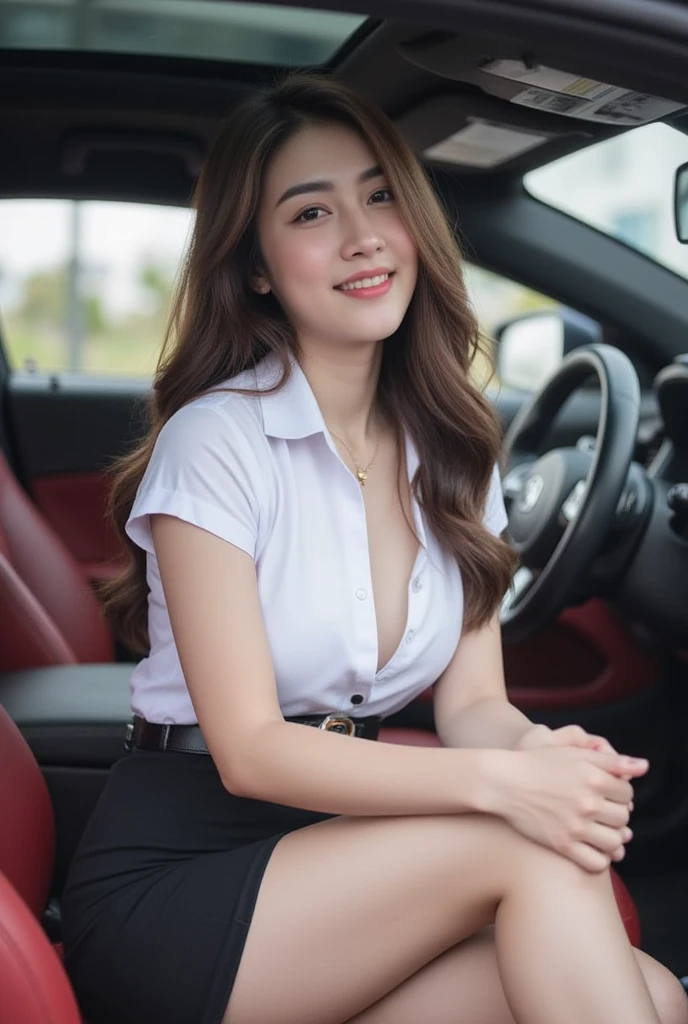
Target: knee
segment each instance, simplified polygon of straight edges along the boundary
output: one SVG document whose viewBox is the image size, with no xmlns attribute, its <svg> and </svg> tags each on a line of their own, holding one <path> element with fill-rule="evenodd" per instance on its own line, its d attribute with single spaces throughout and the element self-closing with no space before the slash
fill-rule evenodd
<svg viewBox="0 0 688 1024">
<path fill-rule="evenodd" d="M 638 954 L 645 979 L 659 1018 L 662 1024 L 688 1024 L 688 998 L 681 982 L 666 968 L 661 964 L 644 954 Z"/>
</svg>

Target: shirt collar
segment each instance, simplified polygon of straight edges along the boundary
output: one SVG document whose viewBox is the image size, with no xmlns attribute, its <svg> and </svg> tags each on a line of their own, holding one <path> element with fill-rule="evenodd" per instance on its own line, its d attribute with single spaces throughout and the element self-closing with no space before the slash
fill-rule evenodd
<svg viewBox="0 0 688 1024">
<path fill-rule="evenodd" d="M 272 394 L 262 394 L 259 399 L 261 407 L 265 435 L 286 439 L 304 438 L 321 432 L 327 435 L 327 428 L 317 402 L 307 379 L 296 358 L 290 353 L 291 375 L 284 387 Z M 271 353 L 261 361 L 256 368 L 257 389 L 263 390 L 272 386 L 281 378 L 282 366 L 280 358 Z"/>
<path fill-rule="evenodd" d="M 260 396 L 264 433 L 269 436 L 285 439 L 299 439 L 322 433 L 329 440 L 329 432 L 311 387 L 297 359 L 290 352 L 291 375 L 285 386 L 277 392 Z M 280 357 L 270 353 L 256 367 L 256 387 L 262 391 L 275 384 L 280 378 L 282 371 Z M 405 436 L 408 479 L 412 480 L 419 465 L 419 457 L 414 443 L 406 431 Z"/>
</svg>

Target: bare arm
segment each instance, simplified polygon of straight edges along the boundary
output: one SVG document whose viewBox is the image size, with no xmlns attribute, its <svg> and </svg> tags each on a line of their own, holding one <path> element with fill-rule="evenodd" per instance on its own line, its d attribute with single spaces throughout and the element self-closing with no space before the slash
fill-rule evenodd
<svg viewBox="0 0 688 1024">
<path fill-rule="evenodd" d="M 236 794 L 329 813 L 359 815 L 405 815 L 487 810 L 492 804 L 490 764 L 500 755 L 493 751 L 416 748 L 375 743 L 285 722 L 279 707 L 273 667 L 262 619 L 254 563 L 248 554 L 211 534 L 168 515 L 153 515 L 152 532 L 175 640 L 195 711 L 225 788 Z"/>
<path fill-rule="evenodd" d="M 369 815 L 405 815 L 475 811 L 499 815 L 528 837 L 559 851 L 590 871 L 604 871 L 623 842 L 632 788 L 626 779 L 646 773 L 648 765 L 616 755 L 568 747 L 520 752 L 473 749 L 430 749 L 379 744 L 285 722 L 280 710 L 268 643 L 263 625 L 253 560 L 245 552 L 212 534 L 168 515 L 151 515 L 153 537 L 174 636 L 195 711 L 225 788 L 236 794 L 334 814 Z"/>
<path fill-rule="evenodd" d="M 434 705 L 437 732 L 446 747 L 513 749 L 526 733 L 534 727 L 532 722 L 508 701 L 504 677 L 501 636 L 498 615 L 489 624 L 462 637 L 451 662 L 435 686 Z"/>
</svg>

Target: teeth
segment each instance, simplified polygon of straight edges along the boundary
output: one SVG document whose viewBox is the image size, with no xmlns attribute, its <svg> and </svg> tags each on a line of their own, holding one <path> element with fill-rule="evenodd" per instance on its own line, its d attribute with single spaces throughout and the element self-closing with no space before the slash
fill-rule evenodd
<svg viewBox="0 0 688 1024">
<path fill-rule="evenodd" d="M 389 274 L 384 274 L 373 277 L 361 279 L 357 281 L 341 285 L 340 289 L 345 291 L 359 289 L 375 287 L 387 281 L 389 277 Z"/>
</svg>

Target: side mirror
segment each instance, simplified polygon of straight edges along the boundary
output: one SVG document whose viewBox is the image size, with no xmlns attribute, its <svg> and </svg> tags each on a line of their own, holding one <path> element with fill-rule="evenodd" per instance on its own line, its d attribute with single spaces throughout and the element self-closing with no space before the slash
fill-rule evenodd
<svg viewBox="0 0 688 1024">
<path fill-rule="evenodd" d="M 565 355 L 574 349 L 602 341 L 601 326 L 586 316 L 569 309 L 563 308 L 556 311 L 544 311 L 514 318 L 499 326 L 495 334 L 497 343 L 499 380 L 504 387 L 531 392 L 538 391 L 559 367 Z"/>
<path fill-rule="evenodd" d="M 674 219 L 676 236 L 679 242 L 684 244 L 688 243 L 688 163 L 684 163 L 676 170 L 674 185 Z"/>
</svg>

